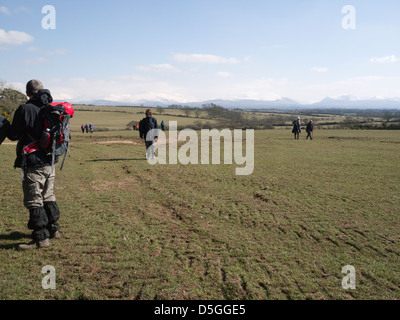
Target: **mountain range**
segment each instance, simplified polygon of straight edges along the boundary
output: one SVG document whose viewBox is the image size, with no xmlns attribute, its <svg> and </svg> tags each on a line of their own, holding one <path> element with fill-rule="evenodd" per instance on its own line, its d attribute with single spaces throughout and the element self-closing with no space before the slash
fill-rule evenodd
<svg viewBox="0 0 400 320">
<path fill-rule="evenodd" d="M 215 104 L 225 108 L 234 109 L 301 109 L 324 108 L 353 109 L 400 109 L 400 98 L 385 99 L 381 98 L 360 99 L 350 96 L 341 96 L 343 97 L 335 98 L 327 97 L 319 102 L 311 104 L 302 104 L 294 100 L 287 98 L 282 98 L 274 101 L 264 100 L 240 99 L 242 100 L 229 100 L 219 99 L 203 101 L 181 103 L 181 102 L 163 99 L 157 100 L 143 100 L 122 102 L 106 100 L 78 101 L 71 101 L 76 104 L 81 104 L 103 106 L 122 106 L 167 107 L 171 105 L 182 105 L 193 107 L 201 107 L 206 104 Z"/>
</svg>

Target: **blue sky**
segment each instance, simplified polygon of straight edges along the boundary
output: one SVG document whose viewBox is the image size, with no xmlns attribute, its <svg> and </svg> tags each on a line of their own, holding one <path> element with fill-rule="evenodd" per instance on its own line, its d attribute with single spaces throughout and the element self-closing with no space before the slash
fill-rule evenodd
<svg viewBox="0 0 400 320">
<path fill-rule="evenodd" d="M 213 99 L 257 99 L 274 100 L 284 96 L 305 103 L 316 102 L 327 96 L 335 97 L 350 95 L 360 99 L 373 97 L 384 98 L 400 97 L 400 0 L 367 1 L 315 0 L 270 1 L 266 0 L 161 0 L 132 1 L 56 0 L 39 1 L 0 0 L 0 78 L 22 90 L 26 82 L 33 78 L 40 79 L 52 92 L 56 99 L 74 101 L 105 99 L 117 101 L 132 101 L 165 99 L 183 102 Z M 42 8 L 51 4 L 56 10 L 56 30 L 42 29 Z M 342 28 L 342 7 L 352 5 L 356 11 L 356 28 L 352 30 Z"/>
</svg>

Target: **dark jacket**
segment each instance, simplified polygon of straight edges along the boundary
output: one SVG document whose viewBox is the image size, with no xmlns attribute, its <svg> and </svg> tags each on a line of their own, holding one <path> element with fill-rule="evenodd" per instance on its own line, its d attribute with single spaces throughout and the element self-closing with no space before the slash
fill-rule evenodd
<svg viewBox="0 0 400 320">
<path fill-rule="evenodd" d="M 27 155 L 23 162 L 23 148 L 33 142 L 40 140 L 44 127 L 43 106 L 53 102 L 53 98 L 48 90 L 41 90 L 25 104 L 20 106 L 15 112 L 12 124 L 8 134 L 8 138 L 13 141 L 18 141 L 17 148 L 17 157 L 15 161 L 14 167 L 21 167 L 23 164 L 27 167 L 34 167 L 38 168 L 51 165 L 52 157 L 44 152 L 40 150 Z"/>
<path fill-rule="evenodd" d="M 306 132 L 308 133 L 313 132 L 314 128 L 314 124 L 312 123 L 308 123 L 307 126 Z"/>
<path fill-rule="evenodd" d="M 292 133 L 301 133 L 301 126 L 299 122 L 300 121 L 295 120 L 294 122 L 293 120 L 293 128 Z"/>
<path fill-rule="evenodd" d="M 148 132 L 153 129 L 158 129 L 158 125 L 157 120 L 153 117 L 146 117 L 140 121 L 139 126 L 140 138 L 146 138 Z"/>
<path fill-rule="evenodd" d="M 5 139 L 8 135 L 9 130 L 10 126 L 10 124 L 8 120 L 0 114 L 0 145 L 2 144 Z"/>
</svg>

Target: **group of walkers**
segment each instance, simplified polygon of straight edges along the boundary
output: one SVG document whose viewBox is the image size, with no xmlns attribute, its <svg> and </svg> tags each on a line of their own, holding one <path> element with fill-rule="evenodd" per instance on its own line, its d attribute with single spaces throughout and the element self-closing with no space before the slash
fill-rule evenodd
<svg viewBox="0 0 400 320">
<path fill-rule="evenodd" d="M 293 128 L 292 132 L 294 135 L 294 139 L 298 140 L 299 138 L 300 140 L 300 135 L 302 132 L 301 123 L 301 119 L 299 116 L 297 119 L 293 121 Z M 306 129 L 307 137 L 307 141 L 310 137 L 311 141 L 313 139 L 314 125 L 314 124 L 312 120 L 310 120 L 307 125 Z"/>
<path fill-rule="evenodd" d="M 90 125 L 86 124 L 85 125 L 83 124 L 82 123 L 81 130 L 84 135 L 85 132 L 88 133 L 90 132 L 92 135 L 94 131 L 94 127 L 92 123 L 88 124 Z"/>
<path fill-rule="evenodd" d="M 17 157 L 14 166 L 22 169 L 22 186 L 25 206 L 29 211 L 29 218 L 28 227 L 32 232 L 32 241 L 26 244 L 19 245 L 19 250 L 27 250 L 51 246 L 49 239 L 60 239 L 59 226 L 60 211 L 57 204 L 54 192 L 55 173 L 52 165 L 58 161 L 58 156 L 52 155 L 39 148 L 34 150 L 26 151 L 32 141 L 39 141 L 44 133 L 43 113 L 44 107 L 53 102 L 50 91 L 45 89 L 42 83 L 37 80 L 30 80 L 26 86 L 26 94 L 29 98 L 28 102 L 16 110 L 12 124 L 8 123 L 6 136 L 13 141 L 18 141 L 17 148 Z M 146 116 L 134 128 L 140 132 L 140 138 L 145 140 L 147 161 L 155 158 L 155 141 L 159 136 L 157 120 L 153 117 L 151 109 L 145 111 Z M 295 139 L 299 139 L 301 131 L 301 120 L 299 116 L 293 123 L 293 131 Z M 314 124 L 311 120 L 307 125 L 307 138 L 313 139 Z M 81 125 L 82 133 L 93 133 L 94 129 L 93 124 Z M 0 132 L 3 132 L 5 119 L 1 119 Z M 161 122 L 161 129 L 165 130 L 165 121 Z"/>
</svg>

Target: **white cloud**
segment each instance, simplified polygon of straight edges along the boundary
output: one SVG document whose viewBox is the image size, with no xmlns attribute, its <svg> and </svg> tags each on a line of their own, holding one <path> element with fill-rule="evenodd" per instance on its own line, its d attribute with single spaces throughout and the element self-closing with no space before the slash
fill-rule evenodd
<svg viewBox="0 0 400 320">
<path fill-rule="evenodd" d="M 314 67 L 310 70 L 320 73 L 323 73 L 328 72 L 328 68 L 320 67 Z"/>
<path fill-rule="evenodd" d="M 141 100 L 168 100 L 183 103 L 194 101 L 201 101 L 220 98 L 225 99 L 255 99 L 276 100 L 283 96 L 287 96 L 287 86 L 289 82 L 287 79 L 261 78 L 262 79 L 244 79 L 238 82 L 231 81 L 226 77 L 226 81 L 222 81 L 215 77 L 207 77 L 207 79 L 194 79 L 194 81 L 189 81 L 180 77 L 178 80 L 169 79 L 165 81 L 154 78 L 144 78 L 134 75 L 115 76 L 105 80 L 81 78 L 57 79 L 43 79 L 45 86 L 52 92 L 54 99 L 68 100 L 72 102 L 83 102 L 93 100 L 99 100 L 103 99 L 121 102 L 137 102 Z"/>
<path fill-rule="evenodd" d="M 226 92 L 234 92 L 241 95 L 234 97 L 237 98 L 255 99 L 268 100 L 272 101 L 279 99 L 283 96 L 286 91 L 285 87 L 286 88 L 289 83 L 289 80 L 284 78 L 280 79 L 274 78 L 263 78 L 257 79 L 251 81 L 247 81 L 242 83 L 237 83 L 231 84 L 225 88 Z"/>
<path fill-rule="evenodd" d="M 2 13 L 6 15 L 11 15 L 11 14 L 8 8 L 4 6 L 0 6 L 0 13 Z"/>
<path fill-rule="evenodd" d="M 21 82 L 13 82 L 9 83 L 10 85 L 10 87 L 23 93 L 25 93 L 26 87 L 26 82 L 25 84 Z"/>
<path fill-rule="evenodd" d="M 48 54 L 51 55 L 63 55 L 67 53 L 68 53 L 68 51 L 64 49 L 55 49 L 57 50 L 49 51 Z"/>
<path fill-rule="evenodd" d="M 26 64 L 41 64 L 47 62 L 48 60 L 44 58 L 42 58 L 38 57 L 40 58 L 26 59 L 22 61 Z"/>
<path fill-rule="evenodd" d="M 40 48 L 35 47 L 31 46 L 27 49 L 29 52 L 36 52 L 40 51 Z"/>
<path fill-rule="evenodd" d="M 202 63 L 215 64 L 237 64 L 241 62 L 238 59 L 234 58 L 227 58 L 214 55 L 204 54 L 174 54 L 174 60 L 180 62 Z"/>
<path fill-rule="evenodd" d="M 0 44 L 13 45 L 20 45 L 34 41 L 34 38 L 30 35 L 24 32 L 16 31 L 10 31 L 6 32 L 4 29 L 0 29 Z"/>
<path fill-rule="evenodd" d="M 181 71 L 177 68 L 169 64 L 151 64 L 153 65 L 140 66 L 136 67 L 137 70 L 144 71 L 164 72 L 177 72 Z"/>
<path fill-rule="evenodd" d="M 130 75 L 122 75 L 114 76 L 113 78 L 118 80 L 133 81 L 151 81 L 151 79 L 149 78 L 144 77 L 136 74 L 132 74 Z"/>
<path fill-rule="evenodd" d="M 229 100 L 242 99 L 246 99 L 267 100 L 271 101 L 279 99 L 288 94 L 287 90 L 287 86 L 289 83 L 288 79 L 264 78 L 258 79 L 244 79 L 237 82 L 235 81 L 220 81 L 216 80 L 210 84 L 201 83 L 198 85 L 194 85 L 186 88 L 187 92 L 196 97 L 195 101 L 215 99 L 225 99 Z"/>
<path fill-rule="evenodd" d="M 285 78 L 241 78 L 237 81 L 236 77 L 218 78 L 216 72 L 202 76 L 197 73 L 195 77 L 182 71 L 179 77 L 170 77 L 166 80 L 162 80 L 158 73 L 117 75 L 102 79 L 75 78 L 53 79 L 43 79 L 43 82 L 57 100 L 66 100 L 72 103 L 103 99 L 127 103 L 143 100 L 167 100 L 185 103 L 215 99 L 251 99 L 274 100 L 286 97 L 305 103 L 317 102 L 328 96 L 338 96 L 351 95 L 357 97 L 370 96 L 393 97 L 400 97 L 400 90 L 398 86 L 400 75 L 391 77 L 375 75 L 345 78 L 340 81 L 328 81 L 324 82 L 318 81 L 312 84 L 301 81 L 291 81 Z M 222 76 L 225 71 L 220 71 Z"/>
<path fill-rule="evenodd" d="M 25 13 L 29 13 L 31 10 L 27 7 L 23 6 L 19 6 L 16 10 L 15 8 L 15 13 L 21 13 L 21 12 Z"/>
<path fill-rule="evenodd" d="M 359 76 L 332 82 L 309 84 L 299 84 L 298 86 L 291 88 L 290 97 L 296 100 L 302 100 L 309 103 L 317 102 L 328 96 L 333 97 L 337 97 L 349 95 L 354 96 L 358 98 L 363 97 L 379 96 L 384 97 L 400 97 L 400 90 L 398 85 L 400 78 L 400 76 L 390 76 L 386 77 L 382 76 Z"/>
<path fill-rule="evenodd" d="M 184 88 L 174 84 L 164 81 L 148 81 L 122 80 L 105 80 L 81 78 L 69 78 L 62 81 L 58 79 L 54 79 L 43 82 L 49 89 L 55 99 L 60 99 L 68 97 L 71 102 L 81 102 L 93 100 L 99 100 L 103 99 L 121 102 L 133 102 L 141 100 L 153 100 L 164 99 L 185 102 L 186 96 L 183 95 Z M 113 77 L 115 79 L 120 77 Z"/>
<path fill-rule="evenodd" d="M 389 81 L 393 82 L 397 82 L 400 78 L 400 77 L 393 77 L 373 76 L 364 76 L 362 77 L 355 77 L 351 78 L 341 81 L 336 82 L 337 84 L 347 86 L 364 86 L 373 83 L 378 84 L 381 82 L 389 82 Z"/>
<path fill-rule="evenodd" d="M 227 72 L 217 72 L 216 75 L 220 77 L 230 77 L 231 75 L 231 73 Z"/>
<path fill-rule="evenodd" d="M 62 101 L 70 101 L 74 98 L 73 97 L 71 94 L 63 92 L 57 92 L 55 97 L 54 95 L 55 100 Z"/>
<path fill-rule="evenodd" d="M 396 55 L 390 55 L 392 56 L 388 56 L 379 58 L 374 58 L 370 59 L 370 62 L 373 63 L 392 63 L 399 62 L 400 60 L 400 58 L 397 58 Z"/>
</svg>

